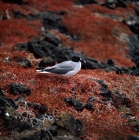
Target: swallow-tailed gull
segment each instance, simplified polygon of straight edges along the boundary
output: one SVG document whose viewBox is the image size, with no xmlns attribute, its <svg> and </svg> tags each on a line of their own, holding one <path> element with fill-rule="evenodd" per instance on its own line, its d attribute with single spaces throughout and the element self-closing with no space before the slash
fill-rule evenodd
<svg viewBox="0 0 139 140">
<path fill-rule="evenodd" d="M 40 73 L 51 73 L 63 76 L 68 76 L 66 77 L 72 76 L 79 72 L 81 68 L 81 66 L 80 57 L 78 56 L 73 56 L 71 61 L 66 61 L 55 65 L 51 67 L 43 68 L 38 68 L 36 71 Z"/>
</svg>

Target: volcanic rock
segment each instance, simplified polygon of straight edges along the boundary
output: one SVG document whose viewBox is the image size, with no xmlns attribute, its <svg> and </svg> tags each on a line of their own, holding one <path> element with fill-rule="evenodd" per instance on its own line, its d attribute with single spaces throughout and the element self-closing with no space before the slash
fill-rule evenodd
<svg viewBox="0 0 139 140">
<path fill-rule="evenodd" d="M 16 95 L 19 94 L 23 94 L 24 93 L 28 95 L 32 94 L 31 93 L 31 90 L 25 86 L 19 83 L 15 83 L 15 82 L 11 84 L 10 87 L 11 92 Z"/>
<path fill-rule="evenodd" d="M 19 51 L 24 51 L 22 50 L 27 51 L 28 51 L 27 44 L 28 43 L 19 43 L 15 45 L 14 48 Z"/>
<path fill-rule="evenodd" d="M 93 109 L 93 104 L 90 102 L 86 104 L 85 107 L 85 108 L 89 110 Z"/>
<path fill-rule="evenodd" d="M 102 85 L 103 86 L 99 89 L 101 90 L 100 95 L 107 98 L 111 98 L 112 96 L 112 95 L 111 91 L 107 89 L 107 85 L 105 84 L 103 80 L 98 80 L 98 83 Z"/>
<path fill-rule="evenodd" d="M 56 65 L 55 64 L 54 58 L 53 60 L 51 57 L 46 57 L 44 58 L 43 58 L 39 64 L 39 67 L 44 67 Z"/>
<path fill-rule="evenodd" d="M 107 85 L 105 84 L 103 80 L 98 80 L 98 83 L 101 84 L 102 87 L 99 89 L 102 90 L 102 91 L 106 89 L 107 89 Z"/>
<path fill-rule="evenodd" d="M 96 4 L 98 2 L 95 0 L 79 0 L 75 2 L 78 4 L 83 4 L 81 5 L 92 4 Z"/>
<path fill-rule="evenodd" d="M 56 46 L 60 46 L 59 45 L 61 42 L 60 38 L 59 37 L 59 36 L 54 33 L 49 31 L 45 31 L 43 34 L 43 40 L 46 41 L 47 41 L 52 44 Z"/>
<path fill-rule="evenodd" d="M 112 59 L 108 59 L 107 64 L 111 66 L 115 66 L 115 64 L 113 60 Z"/>
<path fill-rule="evenodd" d="M 131 100 L 130 99 L 126 97 L 126 95 L 117 91 L 115 91 L 112 98 L 113 100 L 114 105 L 115 107 L 119 107 L 124 105 L 128 108 L 132 107 L 131 106 Z"/>
<path fill-rule="evenodd" d="M 36 140 L 41 139 L 41 135 L 42 131 L 40 127 L 37 127 L 37 128 L 30 130 L 26 130 L 20 133 L 16 132 L 13 134 L 14 140 Z"/>
<path fill-rule="evenodd" d="M 112 94 L 110 90 L 105 90 L 102 92 L 100 92 L 100 95 L 104 97 L 111 98 L 112 96 Z"/>
<path fill-rule="evenodd" d="M 56 124 L 59 126 L 59 130 L 61 126 L 62 130 L 63 128 L 63 132 L 62 131 L 58 133 L 60 134 L 58 135 L 63 135 L 62 133 L 65 133 L 64 135 L 68 134 L 69 132 L 70 135 L 77 136 L 78 137 L 83 130 L 83 125 L 81 121 L 79 120 L 75 120 L 72 115 L 71 115 L 67 113 L 64 112 L 60 114 L 60 117 L 59 115 L 57 122 L 56 120 Z M 66 132 L 64 131 L 68 131 Z"/>
<path fill-rule="evenodd" d="M 38 14 L 37 17 L 43 19 L 43 22 L 45 29 L 50 29 L 48 30 L 53 29 L 57 29 L 61 32 L 63 33 L 67 33 L 67 27 L 62 23 L 61 18 L 60 16 L 52 12 L 45 12 Z"/>
<path fill-rule="evenodd" d="M 10 98 L 7 98 L 2 95 L 0 95 L 0 110 L 3 111 L 5 107 L 5 106 L 12 107 L 15 109 L 17 108 L 17 106 L 14 101 Z"/>
<path fill-rule="evenodd" d="M 45 113 L 47 109 L 46 106 L 42 105 L 41 105 L 39 109 L 39 112 L 43 114 Z"/>
<path fill-rule="evenodd" d="M 18 4 L 20 5 L 23 4 L 23 0 L 2 0 L 5 2 Z"/>
<path fill-rule="evenodd" d="M 135 16 L 136 15 L 132 15 L 127 18 L 123 20 L 123 24 L 124 23 L 130 27 L 131 26 L 137 23 L 139 23 L 139 17 Z"/>
<path fill-rule="evenodd" d="M 1 88 L 0 89 L 0 96 L 4 96 L 4 94 Z"/>
<path fill-rule="evenodd" d="M 18 130 L 19 129 L 18 125 L 19 127 L 21 123 L 20 116 L 19 115 L 13 107 L 5 106 L 3 114 L 3 117 L 7 126 L 10 130 L 17 129 Z"/>
<path fill-rule="evenodd" d="M 139 136 L 131 135 L 130 135 L 128 140 L 139 140 Z"/>
<path fill-rule="evenodd" d="M 136 11 L 137 16 L 139 16 L 139 8 L 135 8 L 135 13 Z"/>
<path fill-rule="evenodd" d="M 139 41 L 138 36 L 134 35 L 129 35 L 131 36 L 128 36 L 127 44 L 129 47 L 129 53 L 131 57 L 133 62 L 135 63 L 137 68 L 139 68 Z"/>
<path fill-rule="evenodd" d="M 31 68 L 32 67 L 31 63 L 27 58 L 23 57 L 21 58 L 19 58 L 16 60 L 18 64 L 20 64 L 22 67 L 27 68 Z"/>
<path fill-rule="evenodd" d="M 78 100 L 74 98 L 66 98 L 64 99 L 65 101 L 66 102 L 75 108 L 76 110 L 81 111 L 85 108 L 84 107 L 82 103 Z"/>
<path fill-rule="evenodd" d="M 132 25 L 131 24 L 130 28 L 132 32 L 138 35 L 139 35 L 139 23 L 136 23 Z"/>
<path fill-rule="evenodd" d="M 55 60 L 60 63 L 61 62 L 69 60 L 71 60 L 71 57 L 75 55 L 75 56 L 77 55 L 82 56 L 82 54 L 77 52 L 74 52 L 73 48 L 61 47 L 54 46 L 53 44 L 43 41 L 38 38 L 34 38 L 30 40 L 29 40 L 27 44 L 27 45 L 29 52 L 33 53 L 36 58 L 50 57 L 55 59 L 53 60 Z"/>
<path fill-rule="evenodd" d="M 13 17 L 16 18 L 25 18 L 28 17 L 19 11 L 13 11 Z"/>
<path fill-rule="evenodd" d="M 102 4 L 102 6 L 106 6 L 107 8 L 114 9 L 117 7 L 127 8 L 125 7 L 127 7 L 125 3 L 121 0 L 105 0 L 105 3 Z"/>
<path fill-rule="evenodd" d="M 87 69 L 96 69 L 100 68 L 100 65 L 97 60 L 96 60 L 92 58 L 86 58 L 84 59 L 86 63 L 84 64 L 84 68 Z"/>
<path fill-rule="evenodd" d="M 59 136 L 53 139 L 54 140 L 81 140 L 81 139 L 74 136 Z"/>
</svg>

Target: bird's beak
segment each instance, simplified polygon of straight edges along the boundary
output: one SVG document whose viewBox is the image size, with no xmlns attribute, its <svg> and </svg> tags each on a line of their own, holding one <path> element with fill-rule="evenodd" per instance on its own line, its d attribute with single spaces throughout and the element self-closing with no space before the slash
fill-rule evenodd
<svg viewBox="0 0 139 140">
<path fill-rule="evenodd" d="M 82 59 L 80 59 L 81 62 L 86 63 L 86 61 Z"/>
</svg>

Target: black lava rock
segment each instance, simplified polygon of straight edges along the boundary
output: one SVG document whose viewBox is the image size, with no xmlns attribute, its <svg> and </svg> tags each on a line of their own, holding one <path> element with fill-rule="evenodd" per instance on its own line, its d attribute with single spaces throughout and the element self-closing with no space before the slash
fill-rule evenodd
<svg viewBox="0 0 139 140">
<path fill-rule="evenodd" d="M 104 97 L 111 98 L 112 96 L 112 94 L 110 90 L 105 90 L 102 92 L 100 92 L 100 95 Z"/>
<path fill-rule="evenodd" d="M 23 105 L 26 101 L 24 94 L 22 94 L 16 98 L 15 101 L 18 102 L 23 103 Z"/>
<path fill-rule="evenodd" d="M 127 107 L 128 108 L 130 108 L 132 106 L 132 102 L 131 102 L 130 98 L 126 97 L 127 96 L 123 93 L 118 92 L 120 91 L 115 91 L 112 98 L 114 106 L 118 108 L 121 106 L 123 106 L 123 105 Z"/>
<path fill-rule="evenodd" d="M 129 69 L 128 69 L 124 67 L 119 67 L 115 66 L 114 69 L 114 71 L 118 74 L 120 74 L 129 73 Z"/>
<path fill-rule="evenodd" d="M 56 46 L 60 46 L 59 45 L 61 42 L 60 38 L 59 37 L 59 36 L 54 33 L 49 31 L 50 32 L 46 31 L 43 33 L 43 40 L 46 41 L 47 41 L 52 44 Z"/>
<path fill-rule="evenodd" d="M 111 9 L 115 9 L 116 5 L 116 1 L 114 0 L 106 0 L 105 3 L 101 4 L 102 6 L 106 6 L 106 7 Z"/>
<path fill-rule="evenodd" d="M 115 64 L 113 60 L 112 59 L 108 59 L 107 64 L 111 66 L 115 66 Z"/>
<path fill-rule="evenodd" d="M 31 90 L 25 86 L 19 83 L 13 83 L 10 85 L 10 89 L 12 93 L 16 95 L 19 94 L 26 93 L 24 94 L 30 95 L 31 94 Z"/>
<path fill-rule="evenodd" d="M 97 99 L 93 97 L 90 97 L 86 100 L 89 101 L 96 101 Z"/>
<path fill-rule="evenodd" d="M 127 7 L 125 3 L 121 0 L 105 0 L 105 3 L 102 4 L 102 6 L 106 6 L 107 8 L 114 9 L 117 7 L 127 8 L 125 7 Z"/>
<path fill-rule="evenodd" d="M 96 60 L 92 58 L 86 58 L 84 59 L 86 63 L 84 65 L 84 69 L 99 69 L 100 67 L 100 65 L 97 60 Z"/>
<path fill-rule="evenodd" d="M 139 69 L 137 68 L 135 69 L 130 71 L 130 74 L 135 76 L 139 76 Z"/>
<path fill-rule="evenodd" d="M 84 107 L 82 103 L 78 100 L 74 98 L 66 98 L 64 99 L 65 101 L 66 102 L 75 108 L 76 110 L 81 111 L 85 108 Z"/>
<path fill-rule="evenodd" d="M 13 11 L 13 17 L 16 18 L 25 18 L 28 17 L 19 11 Z"/>
<path fill-rule="evenodd" d="M 32 53 L 33 53 L 36 58 L 42 58 L 46 56 L 48 57 L 49 56 L 56 59 L 58 61 L 66 61 L 67 59 L 64 53 L 64 49 L 59 47 L 54 46 L 54 45 L 47 42 L 41 40 L 37 38 L 34 38 L 27 42 L 28 50 Z"/>
<path fill-rule="evenodd" d="M 75 2 L 78 4 L 83 4 L 81 5 L 92 4 L 96 4 L 98 2 L 95 0 L 79 0 Z"/>
<path fill-rule="evenodd" d="M 11 130 L 15 129 L 13 130 L 19 130 L 19 127 L 21 123 L 19 114 L 18 114 L 14 108 L 12 107 L 5 106 L 3 113 L 3 117 L 7 126 L 7 127 Z"/>
<path fill-rule="evenodd" d="M 107 89 L 107 85 L 105 84 L 103 80 L 98 80 L 98 83 L 102 85 L 102 87 L 100 89 L 101 92 L 100 93 L 101 96 L 105 97 L 104 101 L 105 99 L 105 101 L 110 100 L 108 99 L 112 97 L 112 95 L 111 91 Z"/>
<path fill-rule="evenodd" d="M 124 96 L 122 103 L 124 105 L 128 108 L 130 108 L 132 104 L 131 100 L 129 98 L 125 97 Z"/>
<path fill-rule="evenodd" d="M 139 140 L 139 136 L 130 135 L 128 140 Z"/>
<path fill-rule="evenodd" d="M 41 136 L 42 138 L 45 138 L 47 140 L 47 139 L 51 139 L 53 135 L 53 138 L 55 140 L 55 139 L 57 140 L 56 138 L 54 138 L 55 137 L 58 136 L 59 133 L 58 133 L 59 130 L 58 130 L 58 127 L 56 125 L 50 125 L 50 126 L 47 126 L 42 130 L 42 135 Z M 47 131 L 46 130 L 45 128 L 47 127 Z M 47 132 L 47 133 L 46 133 Z M 48 133 L 49 132 L 49 133 Z M 51 135 L 50 134 L 51 134 Z"/>
<path fill-rule="evenodd" d="M 27 58 L 23 57 L 21 58 L 19 58 L 16 60 L 18 64 L 20 64 L 22 67 L 27 68 L 31 68 L 32 67 L 31 63 Z"/>
<path fill-rule="evenodd" d="M 80 122 L 82 121 L 78 119 L 77 118 L 75 123 L 76 125 L 76 130 L 77 128 L 76 132 L 75 130 L 76 136 L 80 136 L 80 134 L 83 130 L 83 126 L 84 127 L 82 122 Z"/>
<path fill-rule="evenodd" d="M 117 0 L 116 6 L 118 7 L 127 8 L 126 3 L 122 0 Z"/>
<path fill-rule="evenodd" d="M 93 104 L 90 102 L 86 104 L 85 107 L 88 111 L 89 110 L 93 109 Z"/>
<path fill-rule="evenodd" d="M 81 140 L 81 139 L 71 135 L 69 136 L 64 137 L 66 136 L 58 136 L 55 138 L 53 139 L 56 140 Z"/>
<path fill-rule="evenodd" d="M 18 4 L 20 5 L 23 4 L 23 0 L 2 0 L 5 2 Z"/>
<path fill-rule="evenodd" d="M 29 40 L 27 44 L 27 49 L 28 47 L 29 52 L 33 53 L 36 58 L 41 58 L 47 56 L 45 55 L 52 55 L 50 54 L 49 54 L 48 49 L 49 48 L 53 48 L 54 46 L 53 45 L 40 40 L 41 39 L 36 38 L 32 38 L 34 39 Z"/>
<path fill-rule="evenodd" d="M 55 60 L 50 57 L 46 57 L 44 58 L 43 58 L 39 64 L 39 67 L 44 67 L 56 65 L 54 64 L 56 63 Z"/>
<path fill-rule="evenodd" d="M 48 30 L 49 30 L 53 29 L 58 30 L 63 33 L 67 34 L 67 28 L 64 24 L 61 19 L 62 14 L 58 14 L 53 12 L 47 11 L 49 12 L 40 12 L 39 14 L 33 15 L 35 14 L 30 14 L 27 16 L 18 11 L 14 11 L 13 13 L 13 17 L 18 18 L 26 18 L 28 20 L 34 20 L 41 19 L 45 29 Z M 55 41 L 53 41 L 57 43 L 59 42 Z"/>
<path fill-rule="evenodd" d="M 63 33 L 67 33 L 67 27 L 62 23 L 61 18 L 59 15 L 52 12 L 44 12 L 37 15 L 37 16 L 43 20 L 43 22 L 45 29 L 57 29 L 61 32 Z"/>
<path fill-rule="evenodd" d="M 4 96 L 0 96 L 0 109 L 2 112 L 6 105 L 7 106 L 11 107 L 15 109 L 18 107 L 15 103 L 11 98 L 5 98 Z"/>
<path fill-rule="evenodd" d="M 23 51 L 23 50 L 28 52 L 27 43 L 19 43 L 15 45 L 14 48 L 19 51 Z"/>
<path fill-rule="evenodd" d="M 26 130 L 19 133 L 17 132 L 13 134 L 13 136 L 14 140 L 37 140 L 41 139 L 42 131 L 43 130 L 39 127 L 37 127 L 35 128 L 30 130 Z"/>
<path fill-rule="evenodd" d="M 4 96 L 4 94 L 1 88 L 0 89 L 0 96 Z"/>
<path fill-rule="evenodd" d="M 137 16 L 139 16 L 139 8 L 135 8 L 135 13 L 136 11 Z"/>
<path fill-rule="evenodd" d="M 139 132 L 139 124 L 136 124 L 134 128 L 135 131 L 138 132 Z"/>
<path fill-rule="evenodd" d="M 40 105 L 39 112 L 43 114 L 45 113 L 47 109 L 46 106 L 42 105 L 41 107 Z"/>
<path fill-rule="evenodd" d="M 11 66 L 11 58 L 9 57 L 5 57 L 4 59 L 3 57 L 3 62 L 9 64 L 7 65 Z"/>
<path fill-rule="evenodd" d="M 100 90 L 104 90 L 107 89 L 107 85 L 105 84 L 103 80 L 98 80 L 98 83 L 101 84 L 102 88 L 101 86 Z"/>
<path fill-rule="evenodd" d="M 127 18 L 123 20 L 123 24 L 124 23 L 130 27 L 131 26 L 137 23 L 139 23 L 139 17 L 135 16 L 136 15 L 132 15 Z"/>
<path fill-rule="evenodd" d="M 138 35 L 139 35 L 139 23 L 136 23 L 132 25 L 131 24 L 130 28 L 132 32 Z"/>
<path fill-rule="evenodd" d="M 83 125 L 81 121 L 77 119 L 76 121 L 73 116 L 65 112 L 64 112 L 59 115 L 61 116 L 59 116 L 57 121 L 55 122 L 59 129 L 62 128 L 62 131 L 60 132 L 59 130 L 59 136 L 60 134 L 63 130 L 65 131 L 65 130 L 70 132 L 70 134 L 74 136 L 79 137 L 81 133 L 83 130 Z M 65 132 L 63 133 L 67 134 Z"/>
<path fill-rule="evenodd" d="M 134 35 L 129 35 L 131 36 L 128 36 L 129 41 L 128 39 L 127 44 L 129 48 L 129 53 L 131 57 L 133 62 L 135 63 L 137 68 L 139 68 L 139 60 L 138 62 L 139 58 L 139 41 L 138 36 Z M 135 66 L 134 69 L 133 68 L 129 70 L 135 71 L 134 70 L 136 70 Z"/>
<path fill-rule="evenodd" d="M 27 122 L 25 122 L 21 124 L 20 127 L 19 133 L 20 132 L 22 132 L 26 130 L 31 130 L 32 128 L 31 124 Z"/>
<path fill-rule="evenodd" d="M 29 40 L 27 44 L 27 45 L 29 52 L 33 53 L 36 58 L 50 57 L 55 60 L 59 63 L 64 61 L 71 60 L 71 57 L 74 56 L 79 55 L 77 56 L 82 56 L 82 54 L 77 52 L 74 52 L 73 48 L 61 47 L 54 46 L 53 44 L 43 41 L 38 38 L 34 38 L 30 40 Z"/>
<path fill-rule="evenodd" d="M 36 103 L 33 104 L 34 110 L 39 110 L 40 106 L 40 104 L 34 104 Z"/>
</svg>

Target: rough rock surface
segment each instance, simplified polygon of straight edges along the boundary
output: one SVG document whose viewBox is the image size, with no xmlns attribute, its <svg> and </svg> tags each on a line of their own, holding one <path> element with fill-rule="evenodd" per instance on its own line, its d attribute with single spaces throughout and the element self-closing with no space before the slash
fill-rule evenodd
<svg viewBox="0 0 139 140">
<path fill-rule="evenodd" d="M 15 82 L 11 84 L 10 87 L 11 92 L 16 95 L 17 94 L 23 94 L 24 93 L 28 95 L 32 93 L 31 92 L 30 89 L 23 85 L 19 83 L 15 83 Z"/>
</svg>

